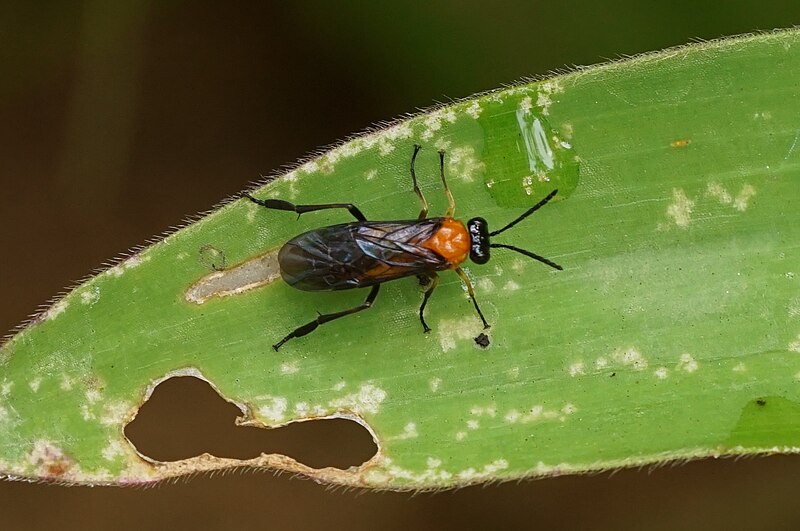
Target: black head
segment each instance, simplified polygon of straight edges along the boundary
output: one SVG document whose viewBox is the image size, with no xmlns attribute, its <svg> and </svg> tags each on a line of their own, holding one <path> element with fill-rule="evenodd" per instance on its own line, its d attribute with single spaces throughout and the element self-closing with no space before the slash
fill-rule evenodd
<svg viewBox="0 0 800 531">
<path fill-rule="evenodd" d="M 477 264 L 485 264 L 490 259 L 490 250 L 488 224 L 484 218 L 477 217 L 469 220 L 467 224 L 467 228 L 470 235 L 470 260 Z"/>
<path fill-rule="evenodd" d="M 559 270 L 563 269 L 561 266 L 551 261 L 532 252 L 514 246 L 502 244 L 494 244 L 490 243 L 490 237 L 494 237 L 512 227 L 546 204 L 557 194 L 557 190 L 553 190 L 549 195 L 513 221 L 497 231 L 489 232 L 488 228 L 488 224 L 485 219 L 478 217 L 470 219 L 467 224 L 467 228 L 471 238 L 470 247 L 470 259 L 477 264 L 484 264 L 488 262 L 490 257 L 490 248 L 502 248 L 509 249 L 537 260 Z"/>
</svg>

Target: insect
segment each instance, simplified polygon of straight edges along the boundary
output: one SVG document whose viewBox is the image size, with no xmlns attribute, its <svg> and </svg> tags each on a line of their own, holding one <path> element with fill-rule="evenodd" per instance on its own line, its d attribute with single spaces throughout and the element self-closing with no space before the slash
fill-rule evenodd
<svg viewBox="0 0 800 531">
<path fill-rule="evenodd" d="M 424 318 L 424 310 L 438 282 L 438 271 L 452 270 L 459 276 L 486 330 L 490 327 L 478 305 L 470 279 L 459 266 L 469 257 L 475 264 L 486 264 L 490 257 L 490 248 L 501 248 L 515 251 L 559 270 L 561 266 L 535 253 L 510 245 L 489 242 L 491 238 L 513 227 L 550 201 L 556 195 L 557 189 L 500 230 L 489 232 L 487 221 L 480 217 L 471 218 L 466 224 L 454 218 L 455 202 L 446 182 L 444 168 L 445 152 L 439 150 L 440 176 L 449 205 L 444 217 L 428 218 L 428 204 L 417 183 L 415 164 L 421 146 L 415 144 L 410 167 L 413 189 L 422 206 L 417 219 L 393 221 L 368 221 L 361 211 L 351 203 L 300 205 L 277 199 L 258 199 L 247 193 L 242 194 L 249 200 L 268 209 L 294 212 L 300 215 L 311 212 L 330 209 L 346 209 L 357 221 L 313 229 L 291 239 L 278 252 L 278 261 L 282 278 L 292 287 L 306 291 L 333 291 L 360 288 L 371 288 L 363 304 L 339 312 L 324 314 L 294 330 L 273 346 L 276 351 L 289 340 L 307 335 L 323 324 L 370 308 L 376 300 L 382 283 L 415 275 L 425 287 L 419 317 L 425 334 L 431 331 Z"/>
</svg>

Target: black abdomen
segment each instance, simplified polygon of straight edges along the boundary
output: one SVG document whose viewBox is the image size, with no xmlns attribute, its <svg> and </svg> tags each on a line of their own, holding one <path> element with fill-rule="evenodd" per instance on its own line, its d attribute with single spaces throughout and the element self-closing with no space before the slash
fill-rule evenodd
<svg viewBox="0 0 800 531">
<path fill-rule="evenodd" d="M 308 291 L 328 291 L 367 287 L 386 281 L 446 268 L 448 263 L 435 252 L 422 246 L 441 226 L 442 218 L 430 218 L 421 220 L 378 222 L 356 222 L 319 228 L 299 235 L 288 242 L 280 249 L 278 257 L 282 278 L 290 285 L 298 289 Z"/>
</svg>

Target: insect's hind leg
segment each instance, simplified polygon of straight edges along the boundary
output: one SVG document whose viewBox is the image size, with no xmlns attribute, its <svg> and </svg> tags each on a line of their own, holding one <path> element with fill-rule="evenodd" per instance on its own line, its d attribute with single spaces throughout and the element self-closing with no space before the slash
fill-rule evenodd
<svg viewBox="0 0 800 531">
<path fill-rule="evenodd" d="M 423 313 L 427 303 L 432 293 L 437 286 L 439 278 L 437 272 L 432 272 L 424 276 L 420 275 L 420 280 L 424 278 L 428 280 L 427 287 L 424 293 L 423 300 L 419 310 L 419 317 L 423 327 L 424 333 L 428 333 L 432 330 L 425 321 Z"/>
<path fill-rule="evenodd" d="M 421 203 L 422 207 L 418 217 L 418 219 L 426 219 L 428 212 L 428 204 L 418 185 L 415 170 L 415 164 L 418 153 L 421 149 L 421 145 L 415 144 L 414 147 L 414 151 L 412 156 L 410 169 L 414 191 Z"/>
<path fill-rule="evenodd" d="M 284 344 L 291 339 L 304 336 L 312 332 L 321 325 L 339 318 L 362 311 L 371 307 L 375 300 L 379 292 L 380 284 L 373 286 L 365 301 L 361 305 L 339 312 L 328 314 L 321 314 L 314 320 L 304 325 L 299 327 L 286 336 L 272 347 L 277 351 Z"/>
<path fill-rule="evenodd" d="M 483 323 L 485 329 L 490 328 L 479 307 L 474 293 L 473 287 L 469 278 L 463 270 L 459 267 L 454 270 L 459 276 L 466 287 L 469 295 L 473 303 L 475 309 Z"/>
<path fill-rule="evenodd" d="M 310 205 L 297 205 L 283 200 L 273 199 L 268 199 L 264 200 L 255 198 L 250 194 L 246 192 L 241 195 L 251 201 L 266 208 L 270 209 L 296 212 L 299 216 L 305 213 L 322 210 L 340 208 L 346 209 L 359 221 L 367 221 L 362 212 L 354 205 L 350 203 L 337 203 Z"/>
</svg>

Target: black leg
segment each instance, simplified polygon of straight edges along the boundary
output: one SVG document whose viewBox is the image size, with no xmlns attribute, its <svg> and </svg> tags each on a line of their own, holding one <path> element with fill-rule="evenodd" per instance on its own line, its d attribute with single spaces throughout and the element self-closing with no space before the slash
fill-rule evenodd
<svg viewBox="0 0 800 531">
<path fill-rule="evenodd" d="M 419 316 L 423 327 L 424 333 L 428 333 L 432 330 L 425 322 L 423 313 L 427 303 L 432 293 L 438 284 L 438 280 L 439 278 L 437 272 L 431 272 L 428 276 L 428 283 L 419 312 Z"/>
<path fill-rule="evenodd" d="M 350 203 L 338 203 L 311 205 L 297 205 L 283 200 L 271 199 L 264 200 L 258 199 L 246 192 L 242 195 L 251 201 L 266 208 L 271 209 L 296 212 L 299 215 L 310 212 L 328 209 L 342 208 L 346 209 L 359 221 L 366 221 L 365 216 L 357 207 Z"/>
<path fill-rule="evenodd" d="M 318 326 L 342 317 L 362 311 L 369 308 L 374 302 L 379 292 L 380 284 L 373 286 L 364 303 L 353 308 L 335 313 L 319 315 L 316 319 L 304 325 L 299 327 L 289 334 L 272 347 L 277 351 L 285 343 L 291 339 L 304 336 L 315 330 Z"/>
<path fill-rule="evenodd" d="M 459 276 L 467 288 L 468 293 L 473 303 L 475 309 L 483 323 L 485 329 L 490 328 L 479 307 L 474 293 L 473 287 L 469 278 L 463 270 L 459 267 L 454 270 Z"/>
<path fill-rule="evenodd" d="M 411 172 L 413 187 L 413 189 L 422 204 L 422 208 L 417 219 L 426 219 L 428 212 L 428 204 L 418 185 L 415 170 L 415 163 L 417 155 L 421 148 L 421 146 L 415 144 L 411 162 Z"/>
</svg>

